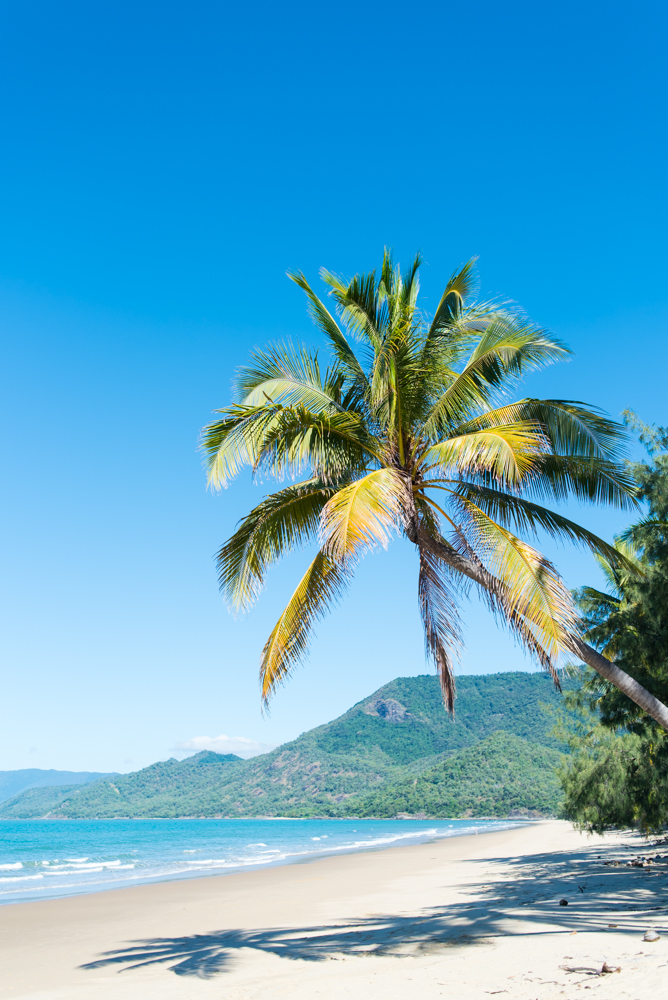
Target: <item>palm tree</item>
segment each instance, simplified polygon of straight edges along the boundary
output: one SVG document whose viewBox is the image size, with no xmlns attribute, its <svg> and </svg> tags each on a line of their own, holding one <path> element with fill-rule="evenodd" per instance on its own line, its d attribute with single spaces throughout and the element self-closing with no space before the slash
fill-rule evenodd
<svg viewBox="0 0 668 1000">
<path fill-rule="evenodd" d="M 437 668 L 447 708 L 454 708 L 453 658 L 460 642 L 459 596 L 473 584 L 499 618 L 558 683 L 556 664 L 560 651 L 575 654 L 607 678 L 668 730 L 668 708 L 583 640 L 571 598 L 552 564 L 528 542 L 540 531 L 581 544 L 615 564 L 624 557 L 611 545 L 542 503 L 569 498 L 624 507 L 635 505 L 633 480 L 618 459 L 624 429 L 597 410 L 573 401 L 508 398 L 523 375 L 569 356 L 567 347 L 508 304 L 474 300 L 474 259 L 452 275 L 431 320 L 418 307 L 420 255 L 404 275 L 386 250 L 380 271 L 357 275 L 349 281 L 322 270 L 338 321 L 300 272 L 287 274 L 306 294 L 312 319 L 328 343 L 332 361 L 323 371 L 317 352 L 288 343 L 255 353 L 236 379 L 237 400 L 202 432 L 211 487 L 222 488 L 245 466 L 293 482 L 267 497 L 247 515 L 217 555 L 220 586 L 233 609 L 246 610 L 258 596 L 270 565 L 295 547 L 318 541 L 318 550 L 265 644 L 260 661 L 264 703 L 305 653 L 313 625 L 343 593 L 360 558 L 373 547 L 386 544 L 394 533 L 402 533 L 416 546 L 419 559 L 418 596 L 428 654 Z"/>
</svg>

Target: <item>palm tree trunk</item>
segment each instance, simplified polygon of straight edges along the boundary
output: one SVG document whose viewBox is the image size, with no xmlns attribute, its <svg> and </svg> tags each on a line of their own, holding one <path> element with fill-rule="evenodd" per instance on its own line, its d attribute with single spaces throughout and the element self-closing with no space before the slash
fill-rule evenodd
<svg viewBox="0 0 668 1000">
<path fill-rule="evenodd" d="M 651 717 L 660 726 L 668 732 L 668 708 L 634 679 L 575 634 L 571 634 L 568 649 L 606 680 L 617 688 Z M 420 541 L 425 544 L 445 563 L 458 572 L 466 576 L 487 590 L 494 590 L 495 578 L 485 570 L 450 546 L 420 531 Z"/>
<path fill-rule="evenodd" d="M 668 708 L 641 685 L 604 656 L 577 636 L 572 636 L 572 640 L 569 644 L 570 650 L 605 679 L 611 683 L 655 720 L 663 729 L 668 731 Z"/>
</svg>

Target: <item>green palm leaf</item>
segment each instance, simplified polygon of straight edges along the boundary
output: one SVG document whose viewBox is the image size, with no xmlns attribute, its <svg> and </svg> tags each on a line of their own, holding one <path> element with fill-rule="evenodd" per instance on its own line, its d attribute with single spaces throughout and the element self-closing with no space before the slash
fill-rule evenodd
<svg viewBox="0 0 668 1000">
<path fill-rule="evenodd" d="M 315 413 L 341 411 L 342 409 L 326 385 L 333 380 L 331 373 L 327 372 L 324 380 L 321 376 L 317 353 L 285 344 L 268 351 L 254 353 L 251 364 L 241 369 L 235 381 L 243 406 L 263 406 L 268 402 L 281 404 L 285 406 L 302 405 Z"/>
<path fill-rule="evenodd" d="M 487 487 L 463 482 L 458 484 L 453 491 L 457 495 L 473 502 L 488 516 L 501 526 L 530 537 L 536 538 L 543 532 L 554 539 L 576 543 L 605 559 L 611 565 L 630 568 L 627 554 L 616 545 L 605 541 L 592 532 L 561 514 L 517 496 Z"/>
<path fill-rule="evenodd" d="M 266 498 L 245 517 L 232 537 L 222 546 L 217 555 L 220 588 L 234 610 L 247 610 L 261 591 L 269 567 L 290 551 L 311 541 L 316 537 L 323 508 L 337 488 L 314 479 L 290 486 Z"/>
<path fill-rule="evenodd" d="M 567 644 L 567 638 L 577 627 L 577 618 L 570 594 L 564 586 L 552 564 L 539 552 L 488 516 L 481 507 L 461 496 L 459 506 L 465 518 L 465 533 L 469 544 L 490 574 L 503 585 L 506 597 L 519 616 L 529 623 L 538 642 L 552 660 L 556 661 L 560 652 Z"/>
<path fill-rule="evenodd" d="M 315 324 L 327 338 L 332 346 L 337 359 L 357 388 L 358 395 L 363 396 L 368 383 L 366 374 L 344 334 L 324 304 L 312 289 L 302 273 L 288 271 L 287 276 L 306 292 L 309 302 L 309 312 Z"/>
</svg>

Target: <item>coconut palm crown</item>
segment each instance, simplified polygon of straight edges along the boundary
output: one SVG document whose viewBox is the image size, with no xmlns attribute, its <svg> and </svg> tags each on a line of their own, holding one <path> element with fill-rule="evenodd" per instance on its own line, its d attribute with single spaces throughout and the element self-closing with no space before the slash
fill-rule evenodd
<svg viewBox="0 0 668 1000">
<path fill-rule="evenodd" d="M 578 618 L 568 592 L 553 565 L 531 544 L 539 533 L 582 544 L 614 565 L 622 558 L 614 547 L 549 507 L 569 498 L 624 507 L 635 504 L 633 481 L 619 459 L 625 430 L 592 406 L 562 399 L 512 398 L 523 375 L 569 357 L 569 348 L 509 304 L 475 300 L 474 259 L 452 275 L 431 318 L 418 307 L 420 255 L 404 275 L 386 250 L 380 270 L 345 279 L 321 270 L 333 308 L 329 309 L 300 272 L 287 274 L 306 294 L 311 317 L 329 347 L 329 364 L 323 368 L 317 351 L 285 343 L 254 354 L 236 378 L 236 401 L 202 432 L 211 486 L 220 489 L 245 466 L 290 483 L 267 497 L 247 515 L 217 555 L 220 586 L 233 609 L 247 609 L 259 595 L 270 565 L 291 550 L 317 541 L 318 550 L 264 646 L 260 673 L 264 703 L 305 653 L 314 623 L 339 599 L 363 554 L 400 533 L 416 546 L 419 562 L 418 595 L 427 652 L 438 670 L 446 705 L 452 709 L 454 696 L 453 664 L 462 636 L 457 602 L 471 585 L 479 589 L 490 607 L 555 680 L 558 655 L 578 643 Z"/>
</svg>

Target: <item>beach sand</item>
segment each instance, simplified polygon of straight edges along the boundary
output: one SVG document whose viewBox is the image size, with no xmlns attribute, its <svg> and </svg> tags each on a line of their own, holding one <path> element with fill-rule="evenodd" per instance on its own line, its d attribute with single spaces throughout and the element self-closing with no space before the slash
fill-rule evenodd
<svg viewBox="0 0 668 1000">
<path fill-rule="evenodd" d="M 411 1000 L 415 998 L 482 998 L 494 995 L 525 1000 L 590 996 L 635 1000 L 668 995 L 668 862 L 647 869 L 602 863 L 648 851 L 644 841 L 630 833 L 588 838 L 560 821 L 546 821 L 515 829 L 228 875 L 143 885 L 61 899 L 0 906 L 0 997 L 36 1000 L 172 1000 L 284 998 L 291 1000 Z M 662 935 L 656 943 L 643 942 L 643 933 L 653 927 Z M 622 972 L 601 975 L 604 961 Z"/>
</svg>

